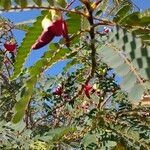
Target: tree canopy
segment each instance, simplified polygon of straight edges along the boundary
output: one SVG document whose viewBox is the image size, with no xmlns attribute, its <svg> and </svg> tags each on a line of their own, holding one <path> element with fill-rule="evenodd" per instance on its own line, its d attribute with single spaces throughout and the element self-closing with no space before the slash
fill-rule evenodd
<svg viewBox="0 0 150 150">
<path fill-rule="evenodd" d="M 107 0 L 73 0 L 69 1 L 63 0 L 0 0 L 0 12 L 12 12 L 38 9 L 41 13 L 38 17 L 33 20 L 17 23 L 13 22 L 5 17 L 0 16 L 0 116 L 0 149 L 5 150 L 23 150 L 69 150 L 73 149 L 98 150 L 148 150 L 150 146 L 150 61 L 150 9 L 142 11 L 130 0 L 115 0 L 111 1 Z M 32 66 L 24 67 L 31 52 L 35 50 L 39 51 L 47 45 L 47 51 Z M 62 60 L 67 62 L 61 73 L 55 76 L 46 76 L 44 72 Z M 26 33 L 20 45 L 14 36 L 14 30 L 20 30 Z M 59 37 L 57 43 L 55 37 Z M 118 83 L 118 77 L 122 78 Z"/>
</svg>

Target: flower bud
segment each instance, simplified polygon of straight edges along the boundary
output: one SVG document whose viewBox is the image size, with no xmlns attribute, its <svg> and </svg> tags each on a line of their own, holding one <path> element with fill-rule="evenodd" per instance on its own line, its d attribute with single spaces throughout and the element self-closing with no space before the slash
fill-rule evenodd
<svg viewBox="0 0 150 150">
<path fill-rule="evenodd" d="M 63 88 L 59 87 L 58 88 L 57 87 L 53 93 L 55 95 L 59 95 L 59 97 L 62 93 L 62 89 Z"/>
<path fill-rule="evenodd" d="M 45 17 L 42 21 L 42 24 L 41 22 L 43 30 L 46 31 L 48 27 L 52 24 L 52 21 L 49 19 Z"/>
<path fill-rule="evenodd" d="M 33 43 L 32 49 L 38 49 L 46 45 L 52 41 L 55 36 L 63 36 L 66 40 L 66 45 L 69 47 L 70 44 L 69 39 L 67 26 L 65 20 L 63 20 L 62 16 L 59 15 L 55 13 L 54 14 L 52 17 L 53 21 L 49 20 L 51 19 L 45 18 L 43 19 L 42 23 L 43 31 L 41 35 L 39 37 L 35 43 L 34 45 Z M 56 21 L 54 17 L 58 16 L 57 20 Z"/>
<path fill-rule="evenodd" d="M 92 88 L 93 87 L 89 84 L 85 84 L 87 85 L 84 85 L 84 91 L 87 97 L 90 98 L 90 92 Z"/>
<path fill-rule="evenodd" d="M 14 52 L 15 51 L 17 46 L 15 42 L 10 41 L 6 41 L 4 44 L 4 48 L 5 47 L 7 51 L 12 52 Z"/>
</svg>

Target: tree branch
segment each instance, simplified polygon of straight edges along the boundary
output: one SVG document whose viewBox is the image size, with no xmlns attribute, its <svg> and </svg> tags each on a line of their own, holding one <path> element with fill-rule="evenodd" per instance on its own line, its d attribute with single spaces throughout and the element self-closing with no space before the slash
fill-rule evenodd
<svg viewBox="0 0 150 150">
<path fill-rule="evenodd" d="M 80 11 L 76 10 L 62 9 L 64 8 L 51 7 L 47 6 L 49 7 L 42 6 L 38 7 L 40 6 L 28 6 L 24 8 L 23 8 L 16 6 L 17 7 L 12 7 L 8 10 L 4 9 L 5 8 L 0 9 L 0 12 L 8 11 L 7 12 L 11 11 L 15 11 L 20 10 L 20 11 L 27 10 L 37 9 L 42 10 L 54 10 L 58 11 L 67 12 L 78 14 L 83 15 L 81 16 L 87 17 L 87 15 Z"/>
<path fill-rule="evenodd" d="M 93 26 L 94 26 L 94 23 L 93 10 L 91 7 L 90 2 L 86 3 L 85 4 L 85 5 L 89 14 L 88 19 L 89 22 L 91 27 L 89 32 L 91 40 L 91 46 L 90 44 L 91 49 L 91 53 L 92 67 L 90 76 L 87 78 L 86 83 L 87 84 L 94 75 L 97 64 L 96 63 L 96 50 L 94 42 L 95 36 L 95 30 Z"/>
</svg>

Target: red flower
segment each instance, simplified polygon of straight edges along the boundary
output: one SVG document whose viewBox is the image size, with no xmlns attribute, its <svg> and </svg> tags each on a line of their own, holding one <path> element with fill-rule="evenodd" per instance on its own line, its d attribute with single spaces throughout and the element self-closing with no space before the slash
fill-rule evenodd
<svg viewBox="0 0 150 150">
<path fill-rule="evenodd" d="M 4 43 L 4 47 L 5 47 L 7 51 L 12 52 L 14 52 L 15 51 L 17 46 L 16 47 L 16 43 L 7 41 L 7 42 Z"/>
<path fill-rule="evenodd" d="M 90 84 L 86 84 L 84 87 L 84 91 L 88 91 L 92 89 L 92 86 Z"/>
<path fill-rule="evenodd" d="M 46 30 L 44 30 L 36 42 L 32 47 L 32 49 L 38 49 L 44 46 L 50 42 L 51 42 L 54 37 L 57 36 L 63 36 L 66 40 L 66 45 L 69 46 L 69 39 L 67 27 L 65 20 L 64 21 L 61 17 L 61 19 L 59 19 L 53 22 L 49 26 Z"/>
<path fill-rule="evenodd" d="M 63 88 L 59 87 L 58 88 L 57 87 L 53 93 L 55 95 L 59 95 L 59 97 L 62 93 L 62 89 Z"/>
<path fill-rule="evenodd" d="M 85 84 L 87 85 L 84 85 L 84 91 L 87 97 L 90 98 L 90 92 L 92 88 L 93 87 L 89 84 Z"/>
<path fill-rule="evenodd" d="M 103 32 L 107 34 L 112 31 L 111 30 L 111 29 L 107 27 L 104 27 L 104 28 Z"/>
</svg>

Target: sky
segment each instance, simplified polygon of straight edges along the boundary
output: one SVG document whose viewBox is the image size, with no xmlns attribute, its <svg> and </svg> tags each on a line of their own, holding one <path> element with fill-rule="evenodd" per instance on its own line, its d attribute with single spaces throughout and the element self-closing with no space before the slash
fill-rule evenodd
<svg viewBox="0 0 150 150">
<path fill-rule="evenodd" d="M 8 12 L 0 14 L 0 15 L 9 19 L 13 22 L 16 23 L 32 19 L 34 19 L 41 14 L 39 10 L 32 10 L 30 11 L 26 11 L 12 12 L 8 13 Z M 44 46 L 46 47 L 39 49 L 41 50 L 35 50 L 31 51 L 31 53 L 27 61 L 26 66 L 27 67 L 31 66 L 32 65 L 41 57 L 43 53 L 47 50 L 48 46 Z M 63 68 L 65 66 L 66 62 L 60 62 L 50 68 L 46 73 L 48 75 L 55 75 L 59 73 Z M 150 0 L 132 0 L 140 9 L 142 11 L 148 8 L 150 8 Z M 16 39 L 19 45 L 21 42 L 25 34 L 24 32 L 20 31 L 16 30 L 18 31 L 14 31 L 14 34 Z"/>
</svg>

